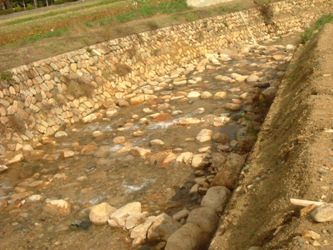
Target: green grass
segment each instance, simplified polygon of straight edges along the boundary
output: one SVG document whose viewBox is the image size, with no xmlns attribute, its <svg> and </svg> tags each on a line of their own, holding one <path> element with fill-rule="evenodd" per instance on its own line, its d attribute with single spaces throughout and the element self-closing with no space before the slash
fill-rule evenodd
<svg viewBox="0 0 333 250">
<path fill-rule="evenodd" d="M 68 29 L 66 28 L 62 29 L 59 29 L 51 31 L 46 32 L 48 33 L 42 34 L 36 34 L 27 38 L 22 41 L 22 44 L 30 43 L 35 42 L 41 39 L 56 37 L 60 37 L 67 33 L 68 31 Z"/>
<path fill-rule="evenodd" d="M 198 14 L 196 13 L 187 13 L 185 16 L 186 21 L 190 22 L 193 21 L 198 20 L 200 18 Z"/>
<path fill-rule="evenodd" d="M 103 1 L 88 5 L 82 6 L 77 7 L 66 10 L 54 11 L 47 12 L 46 14 L 42 14 L 37 16 L 35 15 L 32 17 L 28 17 L 22 18 L 6 23 L 6 25 L 13 25 L 23 23 L 30 21 L 34 21 L 40 19 L 44 19 L 42 18 L 57 16 L 57 15 L 70 14 L 77 11 L 88 9 L 101 6 L 108 5 L 117 2 L 124 1 L 122 0 L 106 0 L 108 1 Z"/>
<path fill-rule="evenodd" d="M 333 23 L 333 14 L 328 14 L 330 15 L 326 15 L 319 18 L 315 24 L 315 25 L 309 28 L 306 28 L 305 31 L 301 36 L 301 43 L 304 44 L 312 37 L 314 33 L 322 29 L 323 27 L 326 23 Z"/>
</svg>

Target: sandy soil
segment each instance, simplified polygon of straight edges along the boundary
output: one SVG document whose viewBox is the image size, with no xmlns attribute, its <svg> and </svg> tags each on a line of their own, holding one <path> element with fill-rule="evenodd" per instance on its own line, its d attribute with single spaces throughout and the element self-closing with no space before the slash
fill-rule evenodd
<svg viewBox="0 0 333 250">
<path fill-rule="evenodd" d="M 225 249 L 231 250 L 248 249 L 253 246 L 260 247 L 255 249 L 333 249 L 333 237 L 332 222 L 320 223 L 315 223 L 309 214 L 310 209 L 294 206 L 289 202 L 289 198 L 295 198 L 329 202 L 333 200 L 332 190 L 333 178 L 333 124 L 332 120 L 333 114 L 332 80 L 333 68 L 333 24 L 326 26 L 318 35 L 303 48 L 298 51 L 296 58 L 291 65 L 265 121 L 256 144 L 245 168 L 238 188 L 234 194 L 223 217 L 219 228 L 210 246 L 210 250 Z M 305 234 L 308 229 L 319 234 L 320 238 L 315 240 Z"/>
</svg>

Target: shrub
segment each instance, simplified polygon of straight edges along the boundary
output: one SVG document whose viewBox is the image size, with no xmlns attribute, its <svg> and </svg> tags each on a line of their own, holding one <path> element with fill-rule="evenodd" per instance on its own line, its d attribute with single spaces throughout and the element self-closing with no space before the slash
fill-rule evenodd
<svg viewBox="0 0 333 250">
<path fill-rule="evenodd" d="M 7 81 L 12 80 L 13 76 L 12 72 L 6 71 L 2 72 L 0 72 L 0 80 L 4 80 Z"/>
</svg>

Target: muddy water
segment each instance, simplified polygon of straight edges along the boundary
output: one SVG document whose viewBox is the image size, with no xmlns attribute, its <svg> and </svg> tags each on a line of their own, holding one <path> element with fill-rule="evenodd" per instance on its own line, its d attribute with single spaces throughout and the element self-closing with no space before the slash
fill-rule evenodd
<svg viewBox="0 0 333 250">
<path fill-rule="evenodd" d="M 247 124 L 244 115 L 252 111 L 252 102 L 254 86 L 263 85 L 277 86 L 284 73 L 286 63 L 290 58 L 291 52 L 284 46 L 270 46 L 239 50 L 224 51 L 231 59 L 217 61 L 211 60 L 204 61 L 205 70 L 201 70 L 194 65 L 185 67 L 142 87 L 144 93 L 152 93 L 157 97 L 140 104 L 117 108 L 117 113 L 110 118 L 105 115 L 105 110 L 97 111 L 101 118 L 86 124 L 79 124 L 63 129 L 67 136 L 47 138 L 39 147 L 26 154 L 24 161 L 10 166 L 9 170 L 0 175 L 0 221 L 1 249 L 71 249 L 77 247 L 81 249 L 130 249 L 131 242 L 126 231 L 112 229 L 108 226 L 94 226 L 88 221 L 89 207 L 104 202 L 120 207 L 132 201 L 141 201 L 143 210 L 151 214 L 167 213 L 171 215 L 185 207 L 190 210 L 198 206 L 201 195 L 190 195 L 189 191 L 193 185 L 196 174 L 191 166 L 174 162 L 176 158 L 181 152 L 203 153 L 234 152 L 244 154 L 239 147 L 239 133 Z M 46 202 L 51 199 L 64 199 L 72 203 L 72 211 L 69 216 L 60 216 L 47 213 L 44 209 Z M 195 138 L 203 128 L 212 130 L 213 134 L 220 132 L 227 134 L 231 140 L 224 145 L 210 141 L 200 144 Z M 221 75 L 230 77 L 233 72 L 242 76 L 257 75 L 258 79 L 254 81 L 243 79 L 217 80 L 216 76 Z M 152 151 L 148 156 L 138 156 L 129 150 L 134 147 L 139 147 Z M 194 91 L 200 93 L 207 91 L 213 95 L 207 98 L 202 97 L 192 98 L 187 95 Z M 240 104 L 241 108 L 235 112 L 225 107 L 226 103 Z M 225 91 L 228 96 L 222 99 L 213 98 L 216 92 Z M 175 84 L 181 74 L 188 80 L 187 84 Z M 197 124 L 183 124 L 184 118 L 200 120 Z M 160 139 L 164 145 L 150 145 L 153 139 Z M 32 195 L 40 195 L 40 201 L 31 201 Z M 200 175 L 213 175 L 214 170 L 206 171 Z M 165 160 L 170 155 L 170 162 Z"/>
</svg>

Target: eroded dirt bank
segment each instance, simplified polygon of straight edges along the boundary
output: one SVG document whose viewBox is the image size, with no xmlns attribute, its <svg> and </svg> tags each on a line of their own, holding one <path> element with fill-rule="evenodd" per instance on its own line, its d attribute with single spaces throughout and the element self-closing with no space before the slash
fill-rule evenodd
<svg viewBox="0 0 333 250">
<path fill-rule="evenodd" d="M 307 210 L 291 205 L 289 198 L 295 198 L 328 202 L 332 202 L 333 166 L 333 99 L 332 95 L 333 51 L 333 24 L 326 26 L 317 36 L 304 47 L 300 49 L 289 69 L 266 119 L 252 153 L 248 160 L 248 165 L 244 168 L 240 183 L 233 196 L 209 249 L 213 250 L 220 249 L 267 249 L 332 249 L 333 239 L 332 222 L 320 223 L 314 222 Z M 320 237 L 310 237 L 306 234 L 307 230 L 318 233 Z"/>
</svg>

